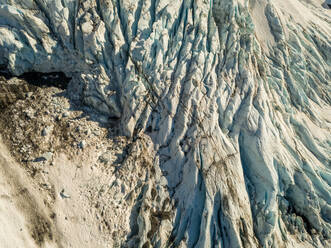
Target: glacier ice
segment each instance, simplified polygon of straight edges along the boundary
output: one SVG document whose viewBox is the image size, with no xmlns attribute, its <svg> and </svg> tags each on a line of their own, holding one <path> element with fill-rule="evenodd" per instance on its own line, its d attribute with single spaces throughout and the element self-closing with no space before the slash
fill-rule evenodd
<svg viewBox="0 0 331 248">
<path fill-rule="evenodd" d="M 309 0 L 184 0 L 180 1 L 162 0 L 0 0 L 0 67 L 15 75 L 32 71 L 45 72 L 62 71 L 78 85 L 82 85 L 82 101 L 103 113 L 119 119 L 123 134 L 136 138 L 142 133 L 148 134 L 153 141 L 151 145 L 156 152 L 154 166 L 157 170 L 156 182 L 147 187 L 143 198 L 144 206 L 159 205 L 170 195 L 172 205 L 166 218 L 161 218 L 159 225 L 153 225 L 150 210 L 140 211 L 137 217 L 139 233 L 122 242 L 135 247 L 257 247 L 325 247 L 331 245 L 331 89 L 331 22 L 330 11 L 322 7 L 323 1 Z M 160 201 L 150 199 L 151 185 L 155 186 Z"/>
</svg>

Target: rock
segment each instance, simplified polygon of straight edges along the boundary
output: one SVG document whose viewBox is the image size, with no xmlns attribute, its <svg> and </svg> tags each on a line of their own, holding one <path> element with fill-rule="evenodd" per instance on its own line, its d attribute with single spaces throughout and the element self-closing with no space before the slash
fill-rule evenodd
<svg viewBox="0 0 331 248">
<path fill-rule="evenodd" d="M 42 136 L 47 136 L 52 132 L 53 128 L 53 126 L 48 126 L 44 128 L 43 129 L 41 133 Z"/>
<path fill-rule="evenodd" d="M 79 143 L 78 147 L 82 149 L 84 149 L 86 146 L 86 142 L 87 141 L 83 140 Z"/>
<path fill-rule="evenodd" d="M 60 195 L 62 199 L 69 198 L 70 198 L 70 195 L 66 194 L 63 188 L 60 193 Z"/>
<path fill-rule="evenodd" d="M 33 95 L 33 92 L 28 92 L 27 94 L 26 92 L 26 97 L 29 98 Z"/>
<path fill-rule="evenodd" d="M 295 224 L 300 232 L 303 232 L 304 230 L 304 224 L 303 219 L 299 216 L 297 216 L 295 222 Z"/>
<path fill-rule="evenodd" d="M 51 152 L 47 152 L 43 154 L 39 157 L 34 160 L 34 162 L 37 162 L 48 161 L 52 160 L 53 156 L 53 153 Z"/>
<path fill-rule="evenodd" d="M 93 130 L 92 134 L 93 132 L 93 135 L 98 136 L 102 135 L 101 134 L 100 130 L 96 129 L 97 130 Z"/>
<path fill-rule="evenodd" d="M 53 187 L 50 186 L 52 185 L 46 184 L 41 185 L 46 189 L 49 190 Z"/>
<path fill-rule="evenodd" d="M 126 193 L 126 187 L 124 183 L 122 183 L 121 186 L 121 193 L 124 194 Z"/>
<path fill-rule="evenodd" d="M 1 77 L 0 82 L 0 107 L 2 108 L 10 105 L 19 100 L 23 100 L 33 94 L 34 93 L 30 92 L 35 90 L 34 86 L 30 85 L 26 82 L 15 77 L 11 78 L 7 80 L 5 77 Z"/>
<path fill-rule="evenodd" d="M 62 116 L 65 118 L 69 117 L 70 116 L 69 112 L 65 111 Z"/>
<path fill-rule="evenodd" d="M 24 113 L 27 119 L 30 120 L 34 118 L 34 114 L 35 114 L 34 110 L 31 108 L 26 110 L 25 109 Z"/>
<path fill-rule="evenodd" d="M 114 155 L 116 158 L 114 162 L 118 164 L 122 163 L 125 158 L 125 154 L 122 152 L 120 153 L 115 153 L 115 155 Z"/>
<path fill-rule="evenodd" d="M 302 233 L 301 236 L 301 241 L 304 242 L 307 238 L 307 234 L 306 233 Z"/>
<path fill-rule="evenodd" d="M 106 152 L 105 152 L 101 155 L 99 157 L 99 161 L 105 164 L 112 163 L 115 159 L 112 153 L 113 152 L 108 151 Z"/>
<path fill-rule="evenodd" d="M 47 152 L 45 153 L 41 156 L 47 160 L 47 161 L 52 159 L 53 157 L 53 153 L 51 152 Z"/>
</svg>

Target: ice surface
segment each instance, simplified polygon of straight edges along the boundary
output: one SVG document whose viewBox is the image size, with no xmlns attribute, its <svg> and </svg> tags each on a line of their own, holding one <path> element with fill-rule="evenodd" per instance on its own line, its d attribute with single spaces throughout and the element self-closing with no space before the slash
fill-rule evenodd
<svg viewBox="0 0 331 248">
<path fill-rule="evenodd" d="M 147 243 L 154 247 L 258 247 L 258 243 L 265 247 L 326 247 L 330 245 L 331 173 L 331 86 L 331 24 L 330 12 L 322 7 L 323 1 L 243 0 L 184 0 L 180 1 L 164 0 L 139 1 L 135 0 L 38 0 L 32 1 L 0 0 L 0 65 L 16 76 L 29 71 L 47 72 L 61 71 L 83 85 L 83 102 L 110 116 L 119 118 L 124 135 L 138 137 L 139 133 L 148 131 L 157 153 L 154 166 L 165 181 L 160 179 L 158 185 L 167 189 L 175 204 L 168 218 L 156 226 L 151 225 L 148 211 L 141 210 L 138 217 L 139 229 L 139 248 Z M 143 199 L 147 205 L 152 203 L 146 192 Z M 161 199 L 168 194 L 160 194 Z"/>
</svg>

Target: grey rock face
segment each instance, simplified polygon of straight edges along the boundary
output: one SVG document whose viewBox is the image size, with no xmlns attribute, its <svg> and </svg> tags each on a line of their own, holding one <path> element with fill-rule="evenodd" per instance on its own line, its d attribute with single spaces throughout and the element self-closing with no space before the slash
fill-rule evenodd
<svg viewBox="0 0 331 248">
<path fill-rule="evenodd" d="M 138 200 L 143 207 L 134 216 L 137 220 L 137 232 L 121 242 L 133 247 L 259 247 L 328 247 L 331 236 L 330 210 L 331 198 L 331 105 L 330 83 L 331 71 L 331 14 L 316 1 L 218 0 L 177 1 L 163 0 L 142 1 L 130 0 L 99 0 L 95 1 L 55 0 L 20 1 L 16 0 L 0 0 L 0 65 L 16 75 L 31 71 L 47 72 L 62 71 L 79 85 L 83 85 L 83 101 L 108 116 L 120 118 L 123 134 L 138 137 L 140 133 L 147 132 L 153 142 L 155 157 L 156 178 L 143 196 Z M 151 205 L 160 207 L 168 195 L 174 203 L 166 215 L 153 215 Z M 156 200 L 151 201 L 150 192 L 161 192 Z"/>
</svg>

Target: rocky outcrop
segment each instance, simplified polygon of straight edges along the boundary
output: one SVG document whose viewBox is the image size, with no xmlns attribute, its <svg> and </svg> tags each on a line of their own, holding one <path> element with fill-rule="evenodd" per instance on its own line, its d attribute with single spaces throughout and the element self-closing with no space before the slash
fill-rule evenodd
<svg viewBox="0 0 331 248">
<path fill-rule="evenodd" d="M 28 93 L 34 91 L 33 87 L 25 82 L 15 79 L 17 80 L 11 80 L 7 81 L 4 77 L 0 77 L 0 109 L 4 108 L 18 99 L 24 99 Z"/>
<path fill-rule="evenodd" d="M 142 194 L 135 201 L 139 202 L 139 211 L 131 216 L 137 221 L 135 235 L 129 235 L 121 243 L 137 247 L 291 247 L 326 247 L 330 245 L 331 231 L 330 214 L 331 100 L 330 96 L 331 58 L 330 15 L 319 0 L 271 1 L 266 0 L 196 1 L 186 0 L 180 1 L 158 0 L 149 1 L 117 0 L 55 0 L 36 0 L 32 1 L 0 0 L 0 65 L 16 76 L 29 71 L 48 72 L 61 71 L 70 77 L 85 103 L 120 122 L 122 133 L 135 140 L 144 133 L 150 136 L 156 174 Z M 158 210 L 169 195 L 166 214 L 153 211 L 152 205 Z M 155 202 L 151 201 L 150 193 L 156 195 Z"/>
</svg>

